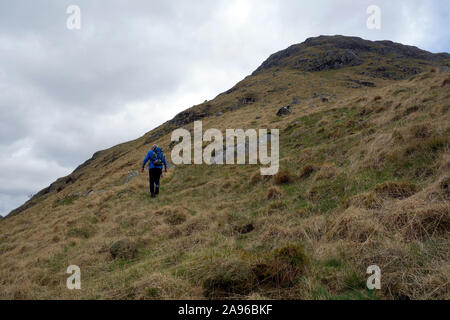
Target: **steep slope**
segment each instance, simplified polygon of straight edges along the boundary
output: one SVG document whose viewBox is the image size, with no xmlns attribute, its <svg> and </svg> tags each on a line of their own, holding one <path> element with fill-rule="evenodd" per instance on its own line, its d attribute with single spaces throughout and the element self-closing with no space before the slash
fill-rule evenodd
<svg viewBox="0 0 450 320">
<path fill-rule="evenodd" d="M 450 60 L 448 54 L 432 54 L 416 48 L 385 41 L 373 42 L 351 37 L 321 36 L 290 47 L 271 56 L 250 76 L 214 99 L 189 109 L 140 138 L 97 153 L 68 176 L 58 180 L 0 222 L 0 298 L 205 298 L 253 297 L 324 299 L 331 298 L 450 298 L 449 232 L 450 228 L 449 155 Z M 133 176 L 152 143 L 160 144 L 170 155 L 170 134 L 176 128 L 183 127 L 192 130 L 194 120 L 203 120 L 203 128 L 257 128 L 280 129 L 281 172 L 271 179 L 264 179 L 258 174 L 260 166 L 175 166 L 164 178 L 160 199 L 150 199 L 147 194 L 147 175 Z M 374 292 L 365 290 L 366 268 L 375 263 L 382 272 L 382 290 Z M 68 265 L 79 265 L 82 271 L 82 291 L 70 291 L 65 288 Z M 114 242 L 124 238 L 130 239 L 129 254 L 113 258 L 109 249 Z M 290 104 L 293 113 L 282 117 L 275 116 L 278 108 Z"/>
</svg>

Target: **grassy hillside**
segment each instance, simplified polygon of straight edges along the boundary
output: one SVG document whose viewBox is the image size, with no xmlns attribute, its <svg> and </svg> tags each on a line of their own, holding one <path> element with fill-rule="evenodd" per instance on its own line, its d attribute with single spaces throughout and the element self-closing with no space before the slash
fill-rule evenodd
<svg viewBox="0 0 450 320">
<path fill-rule="evenodd" d="M 378 299 L 450 299 L 450 155 L 449 151 L 450 123 L 450 60 L 446 54 L 435 55 L 414 48 L 388 42 L 373 42 L 347 37 L 318 37 L 272 55 L 258 70 L 231 89 L 212 100 L 191 108 L 140 138 L 97 153 L 69 176 L 58 180 L 0 222 L 0 299 L 174 299 L 183 298 Z M 259 175 L 259 165 L 196 166 L 176 166 L 163 176 L 161 194 L 156 200 L 148 196 L 148 174 L 135 176 L 129 172 L 138 170 L 147 151 L 155 143 L 161 145 L 170 159 L 170 133 L 177 127 L 193 128 L 193 120 L 202 119 L 204 128 L 257 128 L 280 129 L 280 171 L 276 177 L 266 178 Z M 380 266 L 382 273 L 382 291 L 366 290 L 366 268 L 374 264 Z M 82 273 L 82 290 L 66 290 L 66 270 L 69 265 L 79 265 Z M 125 249 L 112 257 L 111 245 L 122 238 L 130 240 Z M 278 108 L 291 104 L 292 114 L 281 117 L 276 116 Z"/>
</svg>

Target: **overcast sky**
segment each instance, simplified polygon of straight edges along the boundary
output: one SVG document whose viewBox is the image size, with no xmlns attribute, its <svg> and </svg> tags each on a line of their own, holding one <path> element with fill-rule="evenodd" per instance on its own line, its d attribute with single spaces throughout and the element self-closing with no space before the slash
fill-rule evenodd
<svg viewBox="0 0 450 320">
<path fill-rule="evenodd" d="M 390 40 L 416 46 L 434 52 L 450 52 L 450 28 L 449 23 L 450 1 L 414 0 L 364 1 L 239 0 L 142 1 L 48 0 L 0 0 L 0 214 L 5 215 L 28 199 L 28 195 L 38 192 L 59 177 L 66 175 L 95 152 L 138 137 L 187 108 L 212 98 L 231 87 L 253 71 L 271 54 L 313 36 L 338 34 L 359 36 L 371 40 Z M 377 4 L 381 10 L 381 30 L 369 30 L 366 25 L 368 5 Z M 68 30 L 66 23 L 70 15 L 66 12 L 68 5 L 78 5 L 81 11 L 81 29 Z"/>
</svg>

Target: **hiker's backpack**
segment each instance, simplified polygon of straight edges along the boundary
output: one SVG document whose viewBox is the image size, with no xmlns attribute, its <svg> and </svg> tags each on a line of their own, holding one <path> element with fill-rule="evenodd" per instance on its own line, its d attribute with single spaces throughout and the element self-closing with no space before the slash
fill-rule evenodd
<svg viewBox="0 0 450 320">
<path fill-rule="evenodd" d="M 152 156 L 152 164 L 157 167 L 161 166 L 162 164 L 162 151 L 157 150 L 159 151 L 154 150 Z"/>
</svg>

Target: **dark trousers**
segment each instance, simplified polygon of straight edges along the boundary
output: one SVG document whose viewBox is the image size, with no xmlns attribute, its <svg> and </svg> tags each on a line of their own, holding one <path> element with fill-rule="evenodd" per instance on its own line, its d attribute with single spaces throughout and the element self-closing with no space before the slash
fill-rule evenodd
<svg viewBox="0 0 450 320">
<path fill-rule="evenodd" d="M 162 168 L 151 168 L 149 171 L 149 175 L 150 191 L 151 195 L 158 194 L 159 194 L 160 177 L 161 177 L 162 172 Z"/>
</svg>

